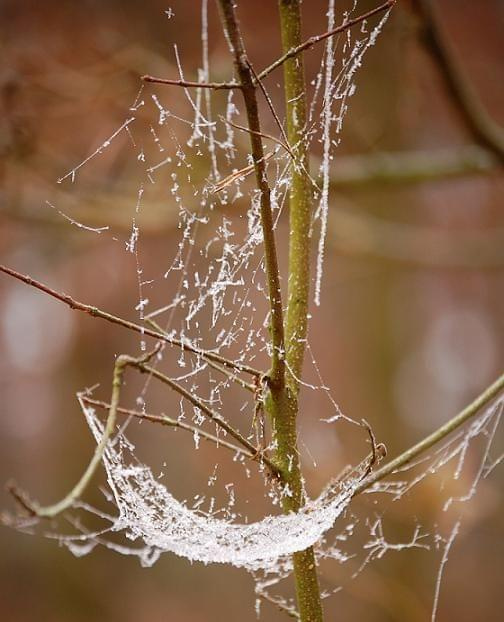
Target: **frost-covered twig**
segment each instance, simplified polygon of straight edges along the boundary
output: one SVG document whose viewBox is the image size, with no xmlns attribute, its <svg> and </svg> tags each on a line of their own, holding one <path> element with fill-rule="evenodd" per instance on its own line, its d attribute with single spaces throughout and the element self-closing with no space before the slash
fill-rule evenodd
<svg viewBox="0 0 504 622">
<path fill-rule="evenodd" d="M 27 275 L 24 275 L 4 265 L 0 265 L 0 272 L 3 272 L 43 292 L 68 305 L 71 309 L 85 312 L 93 317 L 97 317 L 126 328 L 146 336 L 149 336 L 197 355 L 204 359 L 214 361 L 226 367 L 261 378 L 264 373 L 245 364 L 235 362 L 216 353 L 199 348 L 192 345 L 188 342 L 177 339 L 165 333 L 157 332 L 146 327 L 113 315 L 98 308 L 78 301 L 66 294 L 56 291 L 45 284 Z"/>
<path fill-rule="evenodd" d="M 279 599 L 272 596 L 265 591 L 256 591 L 257 595 L 262 599 L 270 603 L 291 618 L 298 620 L 300 620 L 300 616 L 296 609 Z"/>
</svg>

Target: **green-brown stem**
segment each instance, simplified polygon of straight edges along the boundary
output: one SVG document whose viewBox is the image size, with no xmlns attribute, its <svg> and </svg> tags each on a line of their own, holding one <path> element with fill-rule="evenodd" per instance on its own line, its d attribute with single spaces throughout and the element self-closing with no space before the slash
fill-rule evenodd
<svg viewBox="0 0 504 622">
<path fill-rule="evenodd" d="M 301 376 L 306 342 L 310 272 L 309 260 L 310 254 L 310 228 L 312 201 L 308 173 L 309 164 L 307 147 L 304 138 L 306 127 L 306 90 L 303 55 L 286 59 L 284 66 L 284 85 L 285 93 L 288 143 L 292 146 L 295 158 L 291 165 L 291 178 L 289 202 L 289 223 L 290 231 L 289 254 L 288 299 L 285 330 L 287 371 L 286 376 L 285 402 L 286 408 L 281 412 L 272 408 L 274 430 L 278 446 L 278 457 L 283 470 L 287 470 L 286 480 L 293 495 L 284 499 L 284 510 L 297 512 L 304 502 L 304 493 L 297 444 L 297 425 L 299 382 Z M 320 622 L 323 618 L 315 556 L 312 547 L 293 555 L 294 572 L 299 616 L 302 622 Z M 279 0 L 279 8 L 283 54 L 298 47 L 302 42 L 300 0 Z"/>
</svg>

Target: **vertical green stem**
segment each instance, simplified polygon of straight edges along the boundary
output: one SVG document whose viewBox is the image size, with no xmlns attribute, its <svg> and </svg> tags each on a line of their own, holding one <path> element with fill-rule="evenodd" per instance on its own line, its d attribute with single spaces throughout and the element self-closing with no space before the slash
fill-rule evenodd
<svg viewBox="0 0 504 622">
<path fill-rule="evenodd" d="M 287 369 L 286 374 L 286 399 L 288 407 L 283 414 L 281 426 L 278 422 L 276 426 L 281 462 L 290 461 L 291 465 L 287 478 L 293 495 L 285 500 L 284 507 L 289 510 L 297 510 L 304 502 L 303 488 L 296 441 L 296 423 L 298 408 L 299 381 L 302 371 L 307 331 L 310 272 L 310 240 L 309 236 L 312 202 L 308 176 L 308 153 L 304 136 L 306 128 L 307 107 L 303 55 L 285 61 L 284 77 L 288 139 L 295 156 L 291 169 L 291 181 L 289 201 L 289 217 L 290 231 L 289 256 L 288 301 L 285 332 Z M 323 618 L 316 564 L 313 547 L 295 554 L 293 559 L 299 615 L 303 622 L 321 622 Z M 279 8 L 283 53 L 301 44 L 301 23 L 300 0 L 279 0 Z"/>
</svg>

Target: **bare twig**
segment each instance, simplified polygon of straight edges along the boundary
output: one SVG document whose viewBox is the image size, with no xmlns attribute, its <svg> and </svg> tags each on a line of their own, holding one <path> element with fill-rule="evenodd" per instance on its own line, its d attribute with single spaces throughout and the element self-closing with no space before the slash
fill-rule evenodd
<svg viewBox="0 0 504 622">
<path fill-rule="evenodd" d="M 263 377 L 263 372 L 244 364 L 232 361 L 218 354 L 198 348 L 185 341 L 174 338 L 165 333 L 158 332 L 113 315 L 98 308 L 75 300 L 70 296 L 57 291 L 35 279 L 27 275 L 24 275 L 4 265 L 0 265 L 0 271 L 44 292 L 45 293 L 66 304 L 72 309 L 81 311 L 87 313 L 93 317 L 97 317 L 144 335 L 149 336 L 197 355 L 204 359 L 214 361 L 226 367 L 258 377 Z"/>
<path fill-rule="evenodd" d="M 255 171 L 256 164 L 255 162 L 239 170 L 232 173 L 225 178 L 214 185 L 211 189 L 214 194 L 221 191 L 235 181 L 241 178 L 245 177 L 249 175 Z M 265 154 L 263 158 L 263 162 L 265 162 L 271 158 L 274 154 L 274 152 L 270 152 Z M 252 134 L 262 135 L 262 132 L 249 132 Z"/>
<path fill-rule="evenodd" d="M 301 44 L 291 49 L 258 74 L 259 79 L 263 79 L 287 60 L 296 56 L 323 40 L 340 33 L 380 13 L 390 9 L 396 2 L 396 0 L 388 0 L 385 3 L 353 19 L 345 21 L 337 27 L 319 35 L 311 37 Z"/>
<path fill-rule="evenodd" d="M 261 79 L 257 74 L 253 66 L 247 58 L 247 63 L 249 67 L 255 81 L 258 85 L 261 90 L 274 119 L 279 129 L 283 139 L 283 140 L 287 146 L 289 144 L 288 139 L 283 126 L 277 114 L 272 101 Z M 292 152 L 290 146 L 286 149 L 292 156 Z"/>
<path fill-rule="evenodd" d="M 417 456 L 428 450 L 439 442 L 463 424 L 469 419 L 474 416 L 489 402 L 496 397 L 504 388 L 504 373 L 478 397 L 458 414 L 431 434 L 374 472 L 370 474 L 358 484 L 355 490 L 354 495 L 361 493 L 378 481 L 389 475 L 399 468 L 413 460 Z"/>
<path fill-rule="evenodd" d="M 444 77 L 455 105 L 461 112 L 468 127 L 476 138 L 499 157 L 504 162 L 504 131 L 487 113 L 474 90 L 467 80 L 451 46 L 446 37 L 439 19 L 437 9 L 431 0 L 416 0 L 416 5 L 424 23 L 428 42 L 428 47 Z"/>
<path fill-rule="evenodd" d="M 246 132 L 250 134 L 256 134 L 266 139 L 270 140 L 274 142 L 280 146 L 285 150 L 293 157 L 292 151 L 288 145 L 288 144 L 277 138 L 269 134 L 262 132 L 255 132 L 244 126 L 233 122 L 222 117 L 220 118 L 224 123 L 233 127 L 239 130 Z"/>
<path fill-rule="evenodd" d="M 145 82 L 146 82 L 176 86 L 187 88 L 201 88 L 217 90 L 241 89 L 241 85 L 236 82 L 200 82 L 172 79 L 167 79 L 156 77 L 149 75 L 144 75 L 140 78 Z"/>
<path fill-rule="evenodd" d="M 364 419 L 362 419 L 362 424 L 367 431 L 369 436 L 372 449 L 370 456 L 366 459 L 368 463 L 362 479 L 366 478 L 372 470 L 375 465 L 383 458 L 385 457 L 387 453 L 386 446 L 382 443 L 377 443 L 374 433 L 369 423 Z"/>
</svg>

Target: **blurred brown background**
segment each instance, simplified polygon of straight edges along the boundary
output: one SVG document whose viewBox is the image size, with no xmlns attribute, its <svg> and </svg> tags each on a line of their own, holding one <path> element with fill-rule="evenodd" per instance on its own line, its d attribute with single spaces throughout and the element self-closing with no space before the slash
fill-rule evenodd
<svg viewBox="0 0 504 622">
<path fill-rule="evenodd" d="M 377 43 L 364 60 L 333 168 L 334 180 L 321 310 L 317 310 L 309 339 L 323 376 L 344 412 L 357 419 L 364 416 L 393 456 L 447 419 L 489 384 L 503 368 L 504 265 L 502 152 L 472 129 L 454 99 L 412 2 L 399 2 Z M 127 2 L 2 0 L 0 6 L 2 67 L 0 73 L 1 262 L 89 303 L 134 320 L 138 293 L 134 257 L 124 252 L 138 191 L 137 169 L 124 136 L 84 170 L 75 188 L 55 181 L 99 146 L 124 120 L 140 86 L 140 74 L 177 77 L 172 45 L 177 42 L 187 76 L 194 79 L 201 55 L 199 2 Z M 4 276 L 0 280 L 0 480 L 14 478 L 41 500 L 57 499 L 77 478 L 93 447 L 73 394 L 100 381 L 106 395 L 114 354 L 137 349 L 138 338 L 75 312 Z M 49 540 L 0 528 L 0 616 L 7 621 L 207 621 L 255 619 L 252 581 L 245 572 L 223 567 L 204 567 L 166 554 L 152 569 L 142 569 L 137 561 L 100 548 L 79 560 Z M 500 620 L 502 581 L 502 467 L 496 469 L 463 510 L 461 532 L 453 547 L 443 580 L 438 620 Z M 429 620 L 440 552 L 409 551 L 377 560 L 352 582 L 344 565 L 328 572 L 323 585 L 346 587 L 327 602 L 328 620 Z M 501 0 L 443 0 L 437 3 L 442 25 L 456 58 L 485 115 L 504 125 L 502 77 L 504 5 Z M 364 440 L 318 424 L 320 417 L 333 415 L 325 396 L 305 390 L 301 435 L 319 463 L 315 470 L 306 459 L 308 485 L 316 490 L 347 463 L 358 461 L 366 451 Z M 192 454 L 191 440 L 143 429 L 141 435 L 156 459 L 168 461 L 173 476 L 169 486 L 180 498 L 205 482 L 217 459 L 211 446 Z M 149 196 L 150 208 L 141 211 L 142 261 L 145 274 L 157 279 L 180 237 L 162 185 Z M 261 68 L 280 53 L 275 1 L 238 2 L 247 47 L 256 66 Z M 408 500 L 384 505 L 391 539 L 408 538 L 415 521 L 446 533 L 436 500 L 440 481 L 417 488 Z M 210 2 L 210 60 L 214 79 L 226 79 L 232 71 L 214 7 Z M 303 6 L 305 35 L 325 31 L 326 2 L 313 0 Z M 98 227 L 109 224 L 116 238 L 79 230 L 46 205 L 46 199 L 82 222 Z M 187 112 L 180 91 L 156 87 L 173 109 Z M 464 477 L 468 487 L 478 465 L 478 452 L 470 453 Z M 320 52 L 306 53 L 308 77 L 319 68 Z M 280 620 L 284 616 L 265 603 L 263 620 Z M 279 75 L 267 83 L 280 106 Z M 285 222 L 280 223 L 280 253 L 285 252 Z M 358 14 L 377 4 L 367 0 L 358 2 Z M 171 398 L 162 391 L 151 399 L 157 405 Z M 234 468 L 224 460 L 222 485 Z M 0 507 L 12 507 L 12 500 L 2 491 Z M 382 153 L 402 153 L 384 161 Z M 306 379 L 317 382 L 311 367 Z"/>
</svg>

